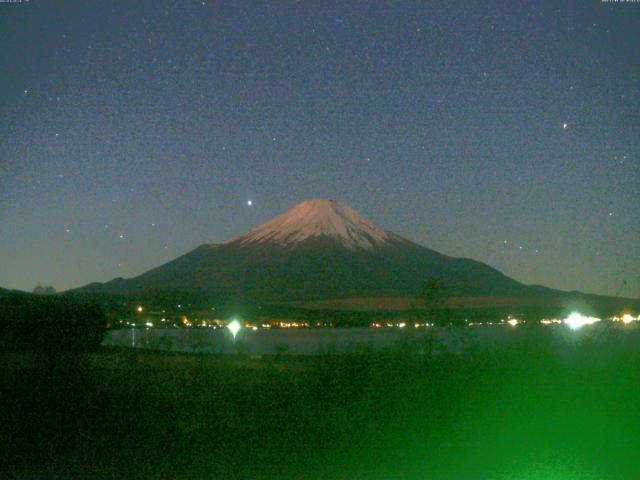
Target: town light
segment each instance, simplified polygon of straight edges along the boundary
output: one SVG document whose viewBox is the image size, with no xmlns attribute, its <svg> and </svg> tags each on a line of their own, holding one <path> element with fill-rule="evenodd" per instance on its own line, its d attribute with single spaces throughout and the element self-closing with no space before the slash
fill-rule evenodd
<svg viewBox="0 0 640 480">
<path fill-rule="evenodd" d="M 136 310 L 137 310 L 138 313 L 142 313 L 143 312 L 143 308 L 142 306 L 138 306 Z"/>
<path fill-rule="evenodd" d="M 242 328 L 240 324 L 237 320 L 232 320 L 227 326 L 227 327 L 232 334 L 235 341 L 235 339 L 237 334 L 240 330 Z"/>
</svg>

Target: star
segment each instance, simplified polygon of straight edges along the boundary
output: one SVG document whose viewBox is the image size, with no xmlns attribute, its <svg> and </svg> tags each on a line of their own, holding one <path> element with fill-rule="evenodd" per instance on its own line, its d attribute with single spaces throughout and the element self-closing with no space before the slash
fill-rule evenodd
<svg viewBox="0 0 640 480">
<path fill-rule="evenodd" d="M 252 206 L 253 203 L 252 200 L 248 200 L 247 203 L 248 206 Z"/>
<path fill-rule="evenodd" d="M 29 90 L 27 89 L 25 89 L 24 92 L 25 95 L 28 95 L 29 94 Z"/>
<path fill-rule="evenodd" d="M 66 230 L 66 233 L 70 233 L 71 229 L 70 231 L 70 228 L 66 228 L 65 232 Z"/>
<path fill-rule="evenodd" d="M 124 237 L 124 234 L 120 234 L 119 237 L 121 239 L 125 238 Z"/>
<path fill-rule="evenodd" d="M 568 123 L 564 122 L 562 125 L 562 127 L 563 129 L 567 129 L 568 127 Z"/>
</svg>

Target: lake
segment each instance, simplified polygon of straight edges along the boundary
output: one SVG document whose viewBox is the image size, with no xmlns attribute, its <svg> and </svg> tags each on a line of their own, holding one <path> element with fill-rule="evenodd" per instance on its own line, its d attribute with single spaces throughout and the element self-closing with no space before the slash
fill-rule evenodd
<svg viewBox="0 0 640 480">
<path fill-rule="evenodd" d="M 328 353 L 345 353 L 403 347 L 440 352 L 460 353 L 467 349 L 500 347 L 524 340 L 535 340 L 536 336 L 550 338 L 560 354 L 563 347 L 576 342 L 589 341 L 603 342 L 612 337 L 606 332 L 617 332 L 616 341 L 631 342 L 640 347 L 639 325 L 602 325 L 586 326 L 576 332 L 563 325 L 552 325 L 537 327 L 494 325 L 466 327 L 388 328 L 319 328 L 241 329 L 235 339 L 227 328 L 137 328 L 109 330 L 102 345 L 183 352 L 196 352 L 222 354 L 245 353 L 251 355 L 271 355 L 279 352 L 296 355 L 314 355 Z"/>
</svg>

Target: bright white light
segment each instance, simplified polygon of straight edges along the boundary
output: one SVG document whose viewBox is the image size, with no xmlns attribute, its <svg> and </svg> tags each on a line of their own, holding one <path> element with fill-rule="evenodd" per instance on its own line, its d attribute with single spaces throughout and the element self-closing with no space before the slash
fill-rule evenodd
<svg viewBox="0 0 640 480">
<path fill-rule="evenodd" d="M 638 318 L 636 318 L 629 314 L 624 314 L 621 318 L 621 320 L 624 324 L 628 324 L 632 322 L 637 321 L 640 319 L 640 315 Z"/>
<path fill-rule="evenodd" d="M 257 328 L 259 327 L 256 326 L 252 327 L 252 329 L 253 331 L 257 331 L 259 329 Z"/>
<path fill-rule="evenodd" d="M 248 200 L 247 203 L 248 206 L 252 206 L 252 200 Z"/>
<path fill-rule="evenodd" d="M 518 325 L 519 321 L 516 319 L 510 319 L 506 322 L 511 326 L 514 327 Z"/>
<path fill-rule="evenodd" d="M 228 330 L 229 329 L 233 336 L 234 340 L 235 340 L 237 334 L 240 330 L 242 328 L 240 324 L 237 320 L 232 320 L 227 326 Z"/>
<path fill-rule="evenodd" d="M 564 321 L 564 323 L 574 330 L 578 330 L 585 325 L 591 325 L 601 320 L 596 317 L 592 317 L 584 316 L 576 312 L 572 312 Z"/>
<path fill-rule="evenodd" d="M 147 322 L 144 324 L 148 327 L 153 327 L 153 323 L 151 322 Z"/>
<path fill-rule="evenodd" d="M 138 306 L 137 308 L 137 312 L 141 313 L 143 312 L 143 308 L 142 306 Z"/>
</svg>

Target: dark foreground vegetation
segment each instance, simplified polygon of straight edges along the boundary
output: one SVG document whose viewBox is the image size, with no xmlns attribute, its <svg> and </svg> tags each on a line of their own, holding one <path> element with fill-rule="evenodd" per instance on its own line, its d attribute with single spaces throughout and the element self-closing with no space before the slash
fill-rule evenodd
<svg viewBox="0 0 640 480">
<path fill-rule="evenodd" d="M 268 358 L 224 357 L 115 350 L 52 356 L 23 352 L 3 353 L 0 386 L 3 419 L 0 428 L 2 457 L 0 476 L 24 478 L 100 478 L 435 479 L 571 480 L 640 478 L 640 358 L 637 332 L 607 331 L 596 342 L 586 338 L 580 344 L 566 345 L 561 359 L 555 341 L 540 330 L 522 330 L 509 347 L 499 351 L 469 352 L 462 356 L 428 355 L 429 345 L 372 354 L 367 352 L 310 358 Z"/>
</svg>

